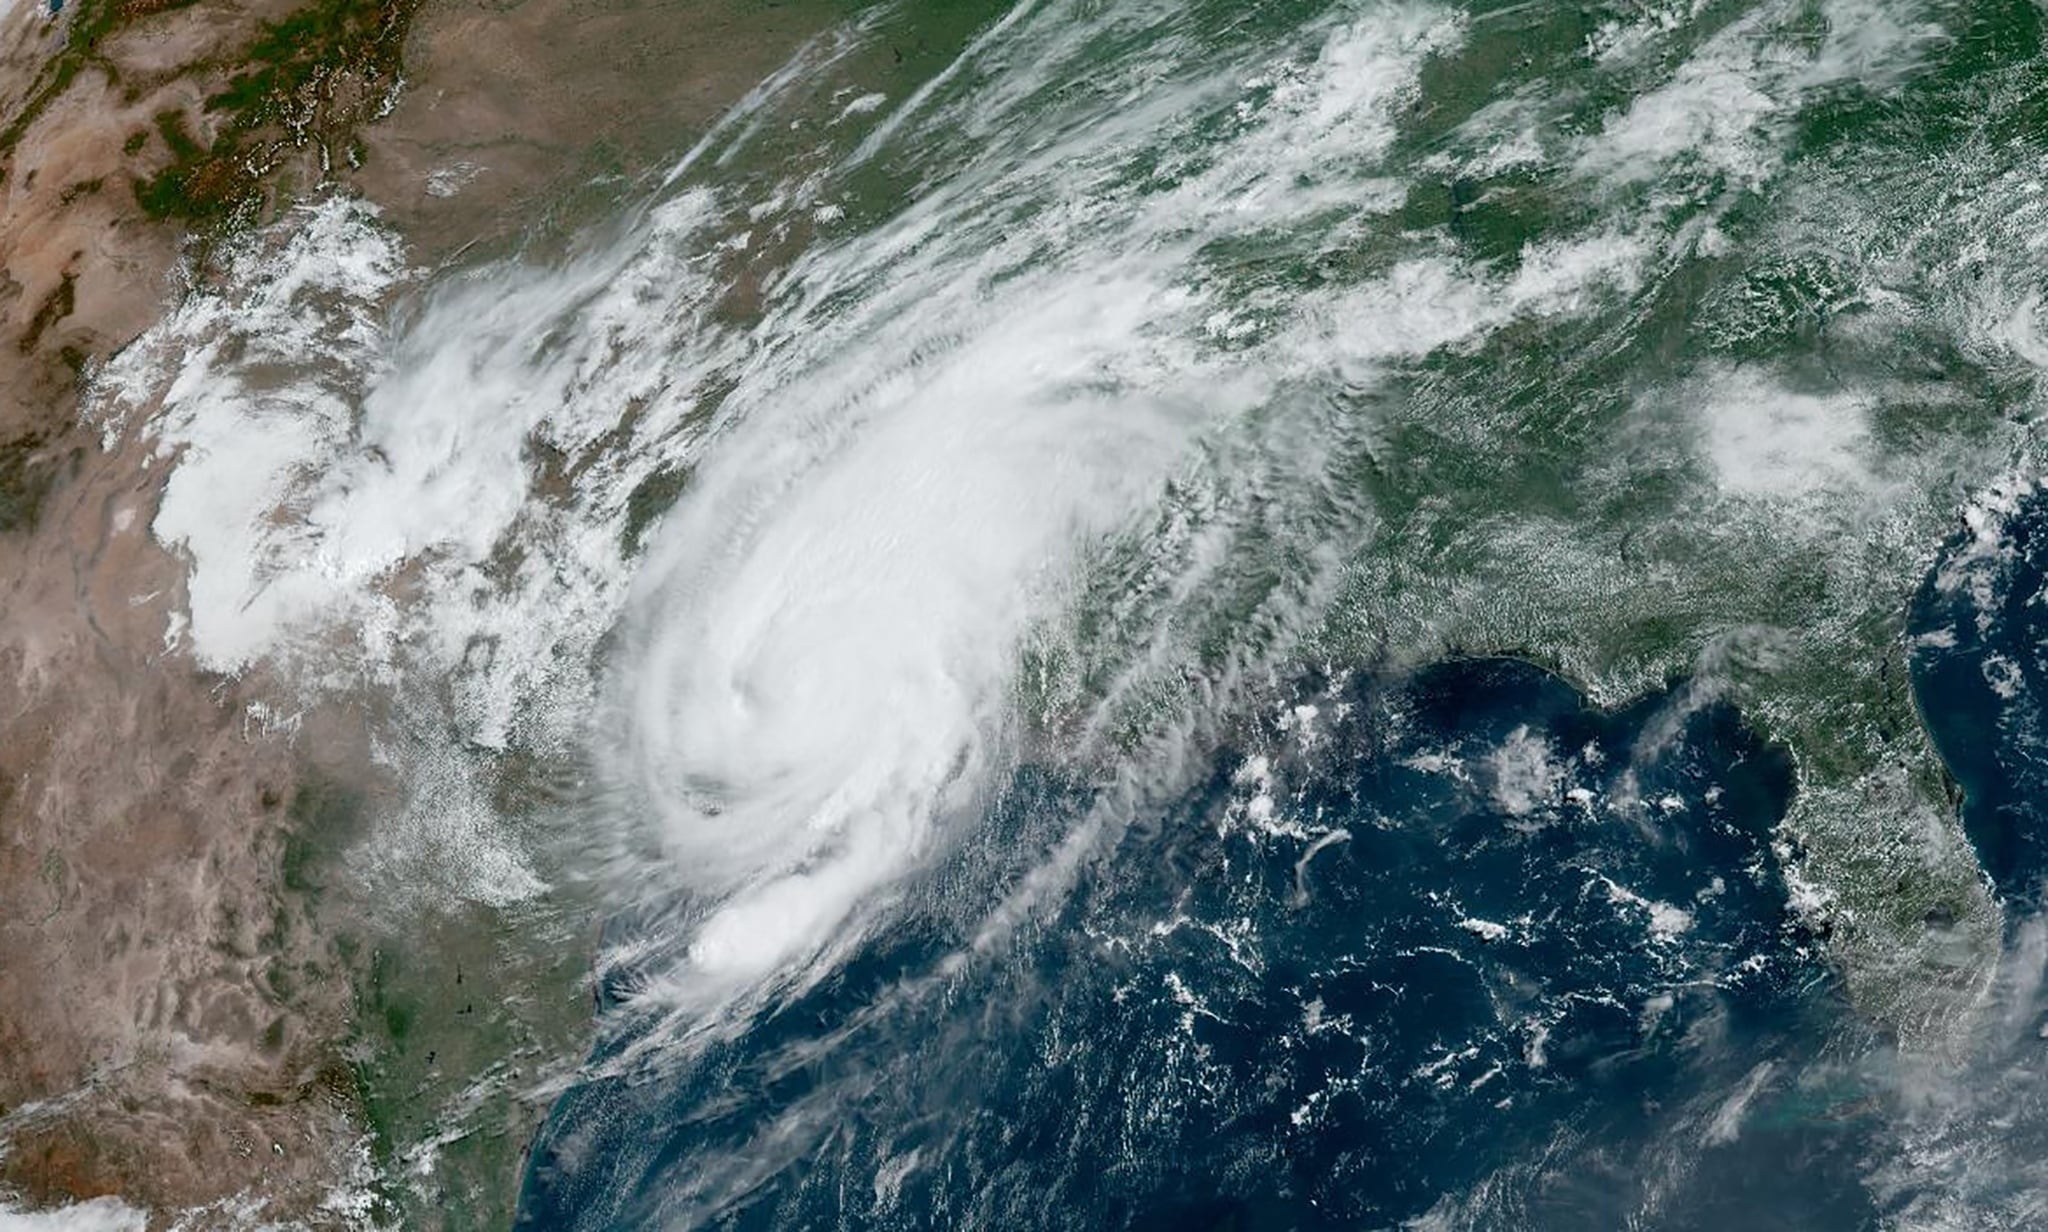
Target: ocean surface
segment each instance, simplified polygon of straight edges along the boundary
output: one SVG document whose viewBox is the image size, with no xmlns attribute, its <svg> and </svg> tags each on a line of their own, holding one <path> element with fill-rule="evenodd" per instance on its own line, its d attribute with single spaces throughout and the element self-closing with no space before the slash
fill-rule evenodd
<svg viewBox="0 0 2048 1232">
<path fill-rule="evenodd" d="M 1389 685 L 1364 674 L 1303 689 L 1315 738 L 1279 761 L 1232 746 L 1219 749 L 1198 787 L 1101 845 L 1058 912 L 962 963 L 969 942 L 944 916 L 902 919 L 849 958 L 834 975 L 654 1078 L 628 1074 L 583 1085 L 560 1104 L 537 1147 L 522 1226 L 1257 1228 L 1363 1228 L 1423 1220 L 1534 1227 L 1810 1228 L 1868 1226 L 1876 1211 L 1857 1174 L 1879 1112 L 1842 1054 L 1857 1028 L 1822 955 L 1791 919 L 1770 838 L 1793 789 L 1790 763 L 1747 731 L 1732 708 L 1673 690 L 1606 714 L 1553 675 L 1513 660 L 1450 662 Z M 1027 766 L 997 792 L 977 839 L 924 873 L 944 895 L 989 894 L 1004 882 L 1004 853 L 1040 843 L 1090 811 L 1090 792 Z"/>
<path fill-rule="evenodd" d="M 1059 908 L 995 946 L 976 946 L 951 913 L 906 913 L 816 985 L 688 1051 L 686 1061 L 596 1078 L 563 1097 L 533 1149 L 520 1227 L 994 1227 L 1198 1229 L 1508 1228 L 1857 1229 L 1897 1226 L 1964 1198 L 1957 1226 L 1996 1226 L 2004 1201 L 2038 1209 L 2023 1171 L 1957 1195 L 1952 1174 L 1920 1175 L 1908 1155 L 1930 1111 L 1881 1029 L 1846 999 L 1823 942 L 1792 912 L 1776 844 L 1796 778 L 1786 752 L 1759 739 L 1734 707 L 1683 681 L 1617 709 L 1599 709 L 1555 674 L 1515 659 L 1479 657 L 1403 672 L 1314 672 L 1292 683 L 1293 708 L 1217 747 L 1196 786 L 1099 842 Z M 1910 612 L 1914 698 L 1952 774 L 1970 841 L 2013 911 L 2006 963 L 2038 982 L 2041 950 L 2044 647 L 2048 647 L 2048 499 L 2016 503 L 1992 540 L 1959 536 L 1929 575 Z M 1022 766 L 991 797 L 974 839 L 921 873 L 912 897 L 994 896 L 1030 871 L 1015 856 L 1055 841 L 1101 805 L 1094 790 L 1044 767 Z M 2008 1009 L 2009 1023 L 1964 1060 L 1959 1084 L 2023 1082 L 1990 1130 L 1995 1158 L 2048 1148 L 2045 1007 L 2031 986 Z M 594 1059 L 630 1049 L 630 1031 Z"/>
<path fill-rule="evenodd" d="M 2048 732 L 2043 727 L 2044 672 L 2048 671 L 2048 506 L 2037 496 L 2027 496 L 1986 551 L 1972 536 L 1962 537 L 1915 598 L 1911 618 L 1913 684 L 1920 714 L 1958 789 L 1961 818 L 1987 876 L 2028 919 L 2040 909 L 2048 878 Z"/>
<path fill-rule="evenodd" d="M 189 604 L 165 639 L 223 673 L 258 665 L 292 691 L 377 698 L 375 748 L 405 796 L 352 856 L 390 911 L 476 912 L 507 954 L 562 950 L 532 919 L 584 903 L 600 920 L 592 1053 L 494 1068 L 424 1109 L 388 1183 L 424 1195 L 489 1098 L 550 1099 L 519 1203 L 525 1228 L 2007 1228 L 2048 1225 L 2048 1081 L 2042 1076 L 2042 608 L 2048 68 L 2041 10 L 2020 0 L 1629 0 L 1581 5 L 1304 0 L 914 0 L 851 7 L 655 175 L 593 184 L 529 247 L 423 270 L 372 208 L 339 198 L 297 211 L 96 377 L 104 431 L 148 434 L 169 469 L 153 532 L 190 562 Z"/>
<path fill-rule="evenodd" d="M 953 803 L 961 834 L 892 879 L 893 909 L 808 980 L 684 1030 L 628 1008 L 659 974 L 630 959 L 606 972 L 618 1025 L 537 1140 L 521 1208 L 522 1227 L 1606 1228 L 1868 1228 L 1949 1218 L 1956 1176 L 1918 1171 L 1930 1114 L 1887 1025 L 1848 994 L 1824 924 L 1796 909 L 1795 754 L 1755 732 L 1710 670 L 1679 671 L 1605 709 L 1543 667 L 1451 649 L 1431 666 L 1336 654 L 1197 723 L 1171 790 L 1023 756 Z M 1660 321 L 1719 300 L 1748 211 L 1768 211 L 1798 188 L 1764 190 L 1774 158 L 1852 168 L 1856 146 L 1889 138 L 1913 72 L 1970 39 L 1885 9 L 1694 7 L 1647 94 L 1629 71 L 1561 88 L 1529 66 L 1595 52 L 1604 28 L 1562 9 L 1088 9 L 1052 20 L 1027 5 L 1008 11 L 957 64 L 996 96 L 1036 87 L 1042 138 L 991 129 L 966 157 L 1069 177 L 1134 175 L 1127 200 L 1069 205 L 1124 210 L 1137 248 L 1182 246 L 1204 281 L 1252 277 L 1208 311 L 1217 348 L 1252 345 L 1401 229 L 1442 211 L 1431 248 L 1505 270 L 1467 311 L 1516 318 L 1629 295 L 1646 275 L 1608 265 L 1630 247 L 1693 243 L 1704 268 L 1673 277 L 1678 301 L 1554 331 L 1504 322 L 1498 346 L 1462 341 L 1463 319 L 1420 345 L 1457 354 L 1440 377 L 1499 401 L 1469 438 L 1573 431 L 1550 382 L 1646 383 L 1714 323 Z M 1909 606 L 1913 700 L 1961 793 L 1964 830 L 2009 913 L 2003 945 L 2019 946 L 2043 878 L 2041 800 L 2041 503 L 2025 500 L 1938 560 Z M 1792 332 L 1766 361 L 1735 345 L 1705 430 L 1725 488 L 1764 487 L 1791 509 L 1866 464 L 1827 334 L 1854 293 L 1776 254 L 1733 292 Z M 1399 395 L 1362 387 L 1335 371 L 1263 373 L 1257 399 L 1326 399 L 1304 465 L 1331 467 L 1326 501 L 1389 486 L 1375 402 Z M 1454 290 L 1395 257 L 1387 316 L 1326 327 L 1368 351 L 1432 330 Z M 1606 115 L 1605 135 L 1562 173 L 1547 171 L 1542 115 Z M 660 967 L 674 919 L 658 904 L 615 924 L 614 947 Z M 1225 85 L 1235 51 L 1307 35 L 1308 59 Z M 1083 39 L 1129 40 L 1064 80 L 1021 30 L 1035 21 L 1057 51 Z M 1039 364 L 1066 362 L 1060 304 L 1021 302 Z M 1194 39 L 1226 54 L 1106 83 L 1099 73 Z M 1997 1201 L 2037 1202 L 2018 1179 L 1961 1197 L 1964 1223 L 1994 1227 Z M 1004 907 L 1078 833 L 1053 900 Z M 1406 145 L 1440 180 L 1377 182 L 1366 170 Z M 1628 207 L 1602 220 L 1572 193 L 1605 176 Z M 1247 131 L 1263 128 L 1255 169 L 1219 175 Z M 1967 1072 L 2013 1063 L 2003 1041 L 1977 1041 Z M 1140 312 L 1191 288 L 1171 279 L 1130 292 Z M 1578 495 L 1539 495 L 1567 540 Z M 1454 448 L 1404 463 L 1425 472 L 1462 465 Z M 1371 541 L 1370 520 L 1337 518 L 1324 531 Z M 934 166 L 920 190 L 943 200 L 957 171 Z M 1726 128 L 1786 115 L 1784 138 Z M 1100 95 L 1100 112 L 1060 115 L 1072 93 Z M 1864 510 L 1816 537 L 1867 533 Z M 1106 160 L 1089 124 L 1110 128 L 1123 146 Z M 2007 1153 L 2029 1134 L 2024 1115 L 2000 1130 Z M 1219 190 L 1175 200 L 1206 175 Z"/>
</svg>

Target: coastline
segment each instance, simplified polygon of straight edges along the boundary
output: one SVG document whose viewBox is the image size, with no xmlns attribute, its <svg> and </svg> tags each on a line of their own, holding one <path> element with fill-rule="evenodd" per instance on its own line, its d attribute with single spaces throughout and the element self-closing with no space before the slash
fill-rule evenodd
<svg viewBox="0 0 2048 1232">
<path fill-rule="evenodd" d="M 149 432 L 118 435 L 80 417 L 98 369 L 216 273 L 219 254 L 302 201 L 340 193 L 373 201 L 417 265 L 429 270 L 547 242 L 590 181 L 653 169 L 830 16 L 820 8 L 725 5 L 680 20 L 673 5 L 616 4 L 593 23 L 567 3 L 539 0 L 499 10 L 446 2 L 75 3 L 54 14 L 25 4 L 0 15 L 0 242 L 10 253 L 0 310 L 0 664 L 13 691 L 0 702 L 0 1010 L 0 1196 L 28 1211 L 115 1198 L 151 1220 L 350 1227 L 401 1216 L 409 1227 L 505 1224 L 549 1071 L 580 1054 L 590 967 L 574 904 L 433 909 L 376 902 L 351 854 L 411 790 L 374 756 L 381 702 L 336 696 L 295 707 L 304 690 L 261 665 L 227 677 L 197 665 L 182 631 L 186 563 L 151 534 L 167 473 Z M 660 82 L 602 73 L 624 44 Z M 255 169 L 245 178 L 217 172 L 233 158 Z M 521 771 L 501 767 L 509 799 Z"/>
</svg>

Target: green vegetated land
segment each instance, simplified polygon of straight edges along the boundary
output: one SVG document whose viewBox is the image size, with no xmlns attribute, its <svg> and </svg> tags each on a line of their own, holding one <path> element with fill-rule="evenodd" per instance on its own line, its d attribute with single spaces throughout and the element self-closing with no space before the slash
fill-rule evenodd
<svg viewBox="0 0 2048 1232">
<path fill-rule="evenodd" d="M 157 116 L 158 134 L 173 156 L 172 165 L 136 185 L 136 199 L 150 215 L 200 224 L 257 212 L 270 188 L 269 177 L 291 151 L 317 145 L 327 160 L 361 161 L 353 130 L 371 118 L 397 83 L 403 44 L 418 0 L 316 0 L 313 4 L 270 26 L 235 59 L 243 68 L 204 103 L 204 112 L 221 120 L 220 132 L 204 146 L 186 130 L 184 116 L 172 111 Z"/>
<path fill-rule="evenodd" d="M 230 72 L 226 86 L 205 98 L 202 109 L 217 135 L 205 141 L 194 134 L 197 118 L 172 109 L 155 116 L 154 130 L 130 134 L 123 152 L 138 157 L 158 144 L 170 155 L 170 165 L 133 181 L 135 200 L 149 216 L 203 228 L 259 218 L 266 200 L 289 190 L 278 174 L 295 151 L 318 148 L 324 166 L 361 161 L 355 130 L 375 117 L 397 84 L 403 47 L 419 0 L 315 0 L 310 4 L 262 28 L 252 42 L 186 66 L 194 76 Z M 110 37 L 130 25 L 190 4 L 193 0 L 82 0 L 68 12 L 65 44 L 44 67 L 27 102 L 0 132 L 0 159 L 10 157 L 27 131 L 87 69 L 96 69 L 119 87 L 122 71 L 103 49 Z"/>
<path fill-rule="evenodd" d="M 375 841 L 393 803 L 309 770 L 285 810 L 278 866 L 280 904 L 273 934 L 279 954 L 314 954 L 314 958 L 273 963 L 270 986 L 281 1013 L 294 1012 L 301 990 L 319 981 L 345 980 L 350 988 L 348 1026 L 325 1046 L 316 1077 L 317 1092 L 347 1108 L 366 1132 L 376 1172 L 372 1214 L 382 1226 L 460 1230 L 507 1228 L 514 1213 L 525 1149 L 565 1069 L 579 1062 L 590 1032 L 591 903 L 558 890 L 516 903 L 493 905 L 395 886 L 351 863 L 353 854 Z M 500 807 L 511 817 L 535 825 L 546 793 L 530 787 L 534 759 L 508 754 L 495 769 Z"/>
</svg>

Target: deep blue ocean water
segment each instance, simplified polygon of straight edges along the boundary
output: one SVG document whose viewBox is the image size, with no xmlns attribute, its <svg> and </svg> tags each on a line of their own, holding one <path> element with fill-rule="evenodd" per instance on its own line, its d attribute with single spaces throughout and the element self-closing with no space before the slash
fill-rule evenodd
<svg viewBox="0 0 2048 1232">
<path fill-rule="evenodd" d="M 1315 739 L 1219 747 L 1204 782 L 1104 845 L 1056 912 L 1027 922 L 1007 943 L 947 973 L 970 914 L 914 906 L 828 981 L 662 1070 L 586 1083 L 562 1100 L 535 1145 L 519 1218 L 522 1228 L 725 1227 L 1300 1229 L 1385 1227 L 1434 1216 L 1443 1226 L 1865 1229 L 1914 1198 L 1912 1185 L 1875 1200 L 1864 1180 L 1885 1156 L 1895 1095 L 1869 1077 L 1886 1044 L 1842 999 L 1823 944 L 1795 920 L 1771 832 L 1794 790 L 1789 760 L 1751 734 L 1734 708 L 1678 686 L 1613 713 L 1593 708 L 1562 679 L 1517 660 L 1447 662 L 1403 679 L 1308 680 L 1321 720 Z M 2013 519 L 2005 557 L 1976 565 L 1984 586 L 1925 586 L 1911 603 L 1912 683 L 1930 731 L 1955 775 L 1969 833 L 2018 922 L 2031 917 L 2043 871 L 2041 712 L 2048 502 Z M 1013 881 L 1094 803 L 1088 788 L 1026 766 L 912 902 L 959 904 Z M 616 1054 L 636 1029 L 627 1023 L 599 1053 Z"/>
<path fill-rule="evenodd" d="M 1697 703 L 1683 686 L 1604 714 L 1555 676 L 1514 660 L 1449 662 L 1395 683 L 1364 677 L 1315 691 L 1331 720 L 1316 739 L 1248 775 L 1245 749 L 1219 748 L 1206 782 L 1099 854 L 1063 908 L 949 977 L 938 966 L 966 940 L 941 911 L 912 912 L 830 980 L 661 1075 L 589 1083 L 563 1100 L 537 1144 L 520 1217 L 525 1228 L 664 1226 L 676 1219 L 725 1227 L 1353 1228 L 1387 1226 L 1462 1202 L 1499 1227 L 1601 1227 L 1649 1210 L 1660 1227 L 1862 1228 L 1876 1216 L 1856 1176 L 1874 1121 L 1868 1095 L 1826 1063 L 1857 1032 L 1819 947 L 1794 921 L 1770 835 L 1793 790 L 1791 766 L 1720 702 Z M 1003 852 L 1035 851 L 1089 807 L 1088 792 L 1027 767 L 1001 796 L 984 831 L 931 876 L 974 893 Z"/>
<path fill-rule="evenodd" d="M 2036 496 L 2007 522 L 1998 555 L 1974 560 L 1962 571 L 1936 569 L 1914 598 L 1910 626 L 1915 639 L 1911 662 L 1914 692 L 1926 728 L 1958 786 L 1963 823 L 1984 868 L 2002 895 L 2031 914 L 2040 906 L 2044 876 L 2048 878 L 2048 829 L 2042 811 L 2048 803 L 2048 744 L 2044 744 L 2042 701 L 2048 694 L 2048 550 L 2048 504 Z M 1951 550 L 1951 558 L 1969 542 L 1963 536 Z M 1958 584 L 1941 585 L 1945 572 Z"/>
<path fill-rule="evenodd" d="M 659 1029 L 635 1010 L 637 970 L 610 972 L 594 1074 L 562 1098 L 534 1144 L 518 1217 L 525 1228 L 1696 1229 L 1911 1227 L 1962 1169 L 1992 1206 L 2035 1182 L 1998 1176 L 2002 1149 L 2048 1158 L 2048 1097 L 2028 998 L 1931 1080 L 1848 1001 L 1828 943 L 1798 914 L 1779 827 L 1797 790 L 1793 765 L 1702 681 L 1678 681 L 1615 712 L 1595 708 L 1565 680 L 1524 662 L 1482 657 L 1401 673 L 1306 674 L 1284 696 L 1314 705 L 1313 738 L 1249 714 L 1203 752 L 1189 788 L 1134 802 L 1059 765 L 1022 765 L 897 894 L 884 925 L 824 980 L 655 1050 L 655 1063 L 614 1069 Z M 1798 117 L 1794 170 L 1731 215 L 1705 205 L 1738 189 L 1695 187 L 1754 172 L 1751 145 L 1702 120 L 1696 159 L 1645 168 L 1678 201 L 1673 229 L 1710 219 L 1745 256 L 1676 276 L 1592 350 L 1629 338 L 1652 381 L 1771 366 L 1872 307 L 1845 289 L 1861 280 L 1909 300 L 1949 295 L 1890 289 L 1899 267 L 1962 268 L 1879 228 L 1888 211 L 1942 218 L 1941 236 L 1978 236 L 1990 221 L 1905 191 L 1958 147 L 2004 147 L 2041 98 L 2032 73 L 2040 14 L 2030 6 L 1990 6 L 1938 41 L 1906 101 L 1866 92 L 1857 72 L 1799 104 L 1797 74 L 1732 96 Z M 1902 617 L 1909 682 L 1977 854 L 2009 911 L 2012 968 L 2048 877 L 2043 705 L 2048 506 L 2037 502 L 2004 528 L 2005 552 L 1979 560 L 1961 536 L 1915 595 L 1856 595 Z M 1411 455 L 1364 448 L 1375 503 L 1415 513 L 1417 543 L 1469 512 L 1475 538 L 1500 524 L 1496 488 L 1543 514 L 1542 529 L 1501 549 L 1502 561 L 1539 550 L 1588 489 L 1572 476 L 1607 444 L 1584 420 L 1622 386 L 1604 357 L 1547 408 L 1521 407 L 1490 381 L 1444 380 L 1503 417 L 1460 426 L 1436 400 L 1405 430 L 1423 442 Z M 1666 518 L 1664 566 L 1597 576 L 1685 577 L 1707 630 L 1842 616 L 1830 596 L 1720 605 L 1719 589 L 1823 589 L 1824 561 L 1773 556 L 1790 537 L 1738 528 L 1729 537 L 1763 554 L 1731 563 L 1695 527 L 1679 471 L 1631 484 L 1616 522 Z M 1741 412 L 1787 399 L 1775 385 L 1727 380 L 1721 486 L 1820 481 L 1773 470 L 1773 434 L 1793 453 L 1827 436 L 1822 480 L 1860 483 L 1863 411 L 1836 404 L 1835 360 L 1854 352 L 1889 380 L 1917 343 L 1867 322 L 1828 336 L 1827 381 L 1793 382 L 1800 416 L 1749 423 Z M 1482 193 L 1445 185 L 1444 224 L 1460 243 L 1519 253 L 1570 217 L 1571 173 L 1499 172 Z M 1418 85 L 1417 132 L 1477 101 L 1488 66 L 1580 55 L 1592 31 L 1494 36 L 1481 26 L 1478 58 Z M 987 920 L 1073 834 L 1099 827 L 1078 872 L 990 945 L 974 943 Z M 1706 106 L 1686 90 L 1742 73 L 1743 21 L 1707 5 L 1715 35 L 1668 55 L 1703 67 L 1651 120 Z M 1574 353 L 1531 327 L 1531 339 L 1466 355 L 1472 370 L 1519 380 Z M 1867 425 L 1892 442 L 1964 432 L 1914 396 Z M 2010 389 L 1970 379 L 1942 344 L 1910 368 L 2004 413 Z M 1402 586 L 1433 585 L 1459 552 L 1403 559 Z M 1786 13 L 1786 48 L 1835 19 Z M 1405 212 L 1436 219 L 1436 192 L 1413 189 Z M 1973 1103 L 1972 1091 L 2007 1091 L 2031 1111 Z M 1582 90 L 1589 125 L 1619 80 Z M 1962 140 L 1965 119 L 1987 109 L 2000 124 Z M 2026 1226 L 1991 1212 L 1963 1227 Z M 1648 209 L 1625 193 L 1596 209 Z"/>
</svg>

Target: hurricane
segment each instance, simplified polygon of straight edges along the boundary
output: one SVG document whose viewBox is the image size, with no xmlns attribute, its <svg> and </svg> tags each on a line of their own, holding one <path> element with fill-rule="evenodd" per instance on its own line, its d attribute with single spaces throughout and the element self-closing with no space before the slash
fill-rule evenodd
<svg viewBox="0 0 2048 1232">
<path fill-rule="evenodd" d="M 516 1181 L 518 1228 L 2010 1228 L 2048 1218 L 2042 1000 L 2042 564 L 2043 28 L 2032 5 L 1901 0 L 1637 0 L 1605 4 L 1048 0 L 948 5 L 848 4 L 660 165 L 577 196 L 550 231 L 427 261 L 368 198 L 309 198 L 240 237 L 152 328 L 91 374 L 84 414 L 108 451 L 140 450 L 163 484 L 148 530 L 185 565 L 163 649 L 268 690 L 259 725 L 353 698 L 390 789 L 343 861 L 387 922 L 488 908 L 521 954 L 573 950 L 591 1020 L 572 1048 L 477 1080 L 544 1109 Z M 478 1097 L 448 1101 L 392 1186 L 426 1186 Z"/>
</svg>

